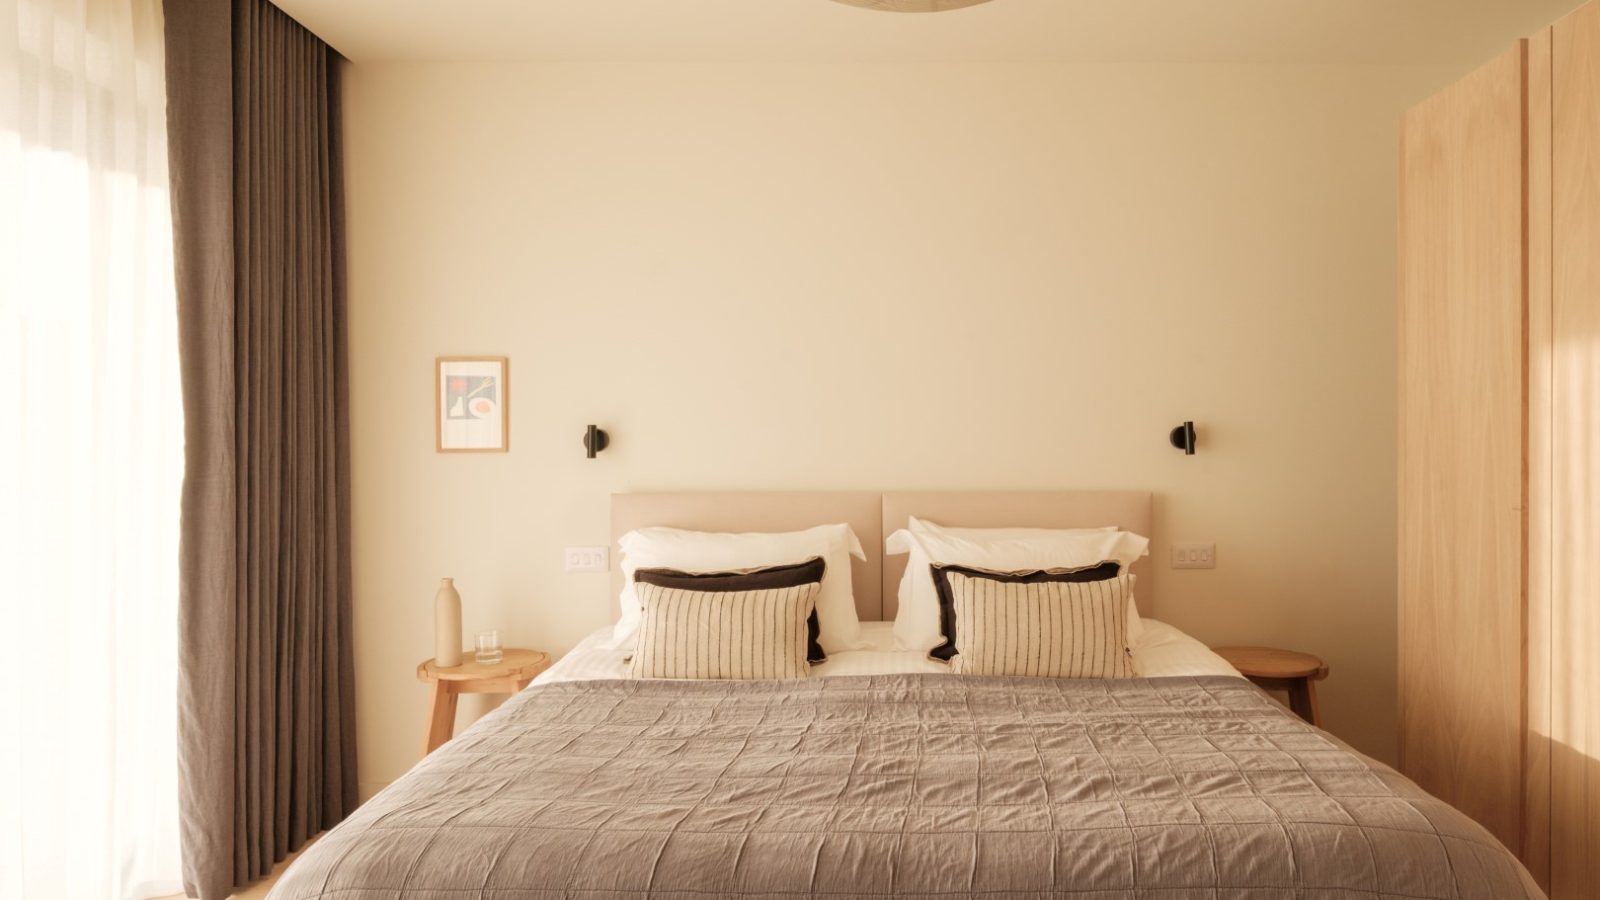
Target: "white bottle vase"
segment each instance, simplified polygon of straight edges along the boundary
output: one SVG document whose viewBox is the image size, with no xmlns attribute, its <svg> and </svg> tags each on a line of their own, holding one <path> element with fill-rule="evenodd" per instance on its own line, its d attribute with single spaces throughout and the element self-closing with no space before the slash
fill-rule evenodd
<svg viewBox="0 0 1600 900">
<path fill-rule="evenodd" d="M 460 596 L 453 584 L 453 578 L 442 578 L 435 600 L 435 625 L 436 641 L 435 664 L 441 667 L 454 667 L 462 664 L 462 608 Z"/>
</svg>

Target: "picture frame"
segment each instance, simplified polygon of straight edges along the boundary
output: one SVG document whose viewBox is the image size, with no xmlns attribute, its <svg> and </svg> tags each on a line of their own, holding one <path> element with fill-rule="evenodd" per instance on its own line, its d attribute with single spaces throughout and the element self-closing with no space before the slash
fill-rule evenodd
<svg viewBox="0 0 1600 900">
<path fill-rule="evenodd" d="M 509 358 L 500 356 L 439 356 L 435 364 L 436 450 L 441 453 L 509 452 Z"/>
</svg>

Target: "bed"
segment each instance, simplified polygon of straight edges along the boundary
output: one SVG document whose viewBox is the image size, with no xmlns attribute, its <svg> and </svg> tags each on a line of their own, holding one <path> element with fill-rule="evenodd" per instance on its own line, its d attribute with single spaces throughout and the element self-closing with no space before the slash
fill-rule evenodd
<svg viewBox="0 0 1600 900">
<path fill-rule="evenodd" d="M 1007 494 L 618 495 L 613 501 L 613 537 L 644 524 L 666 524 L 711 531 L 777 531 L 819 522 L 850 522 L 868 556 L 851 570 L 866 646 L 831 656 L 804 679 L 740 682 L 627 680 L 623 649 L 608 646 L 603 632 L 582 643 L 523 692 L 428 757 L 304 853 L 278 881 L 271 898 L 841 897 L 1306 898 L 1518 898 L 1543 896 L 1524 868 L 1481 827 L 1391 770 L 1299 720 L 1187 635 L 1151 617 L 1133 651 L 1135 679 L 1058 679 L 955 675 L 923 654 L 896 649 L 888 631 L 904 562 L 882 556 L 883 538 L 913 515 L 973 526 L 1073 527 L 1111 524 L 1150 534 L 1150 494 L 1074 493 Z M 1153 615 L 1155 597 L 1139 592 L 1140 614 Z"/>
</svg>

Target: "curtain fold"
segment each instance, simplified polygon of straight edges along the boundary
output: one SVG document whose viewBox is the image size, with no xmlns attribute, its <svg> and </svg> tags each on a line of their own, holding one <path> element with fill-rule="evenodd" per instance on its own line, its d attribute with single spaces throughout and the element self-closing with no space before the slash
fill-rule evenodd
<svg viewBox="0 0 1600 900">
<path fill-rule="evenodd" d="M 349 539 L 348 419 L 337 54 L 266 0 L 166 0 L 167 86 L 182 381 L 188 423 L 182 521 L 179 714 L 182 831 L 186 888 L 201 898 L 221 897 L 263 875 L 283 856 L 347 815 L 357 803 Z"/>
</svg>

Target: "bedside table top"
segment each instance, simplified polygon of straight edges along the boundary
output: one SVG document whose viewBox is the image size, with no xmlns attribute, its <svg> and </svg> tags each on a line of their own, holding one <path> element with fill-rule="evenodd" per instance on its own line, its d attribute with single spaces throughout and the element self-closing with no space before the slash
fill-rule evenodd
<svg viewBox="0 0 1600 900">
<path fill-rule="evenodd" d="M 526 649 L 504 648 L 502 662 L 492 665 L 482 665 L 476 662 L 474 650 L 463 651 L 461 666 L 443 667 L 437 666 L 433 658 L 418 664 L 417 676 L 420 681 L 472 681 L 507 678 L 532 678 L 549 667 L 551 657 L 546 652 Z"/>
<path fill-rule="evenodd" d="M 1213 647 L 1214 652 L 1225 659 L 1243 675 L 1250 677 L 1287 679 L 1298 678 L 1309 678 L 1316 681 L 1326 678 L 1329 672 L 1328 665 L 1320 658 L 1310 654 L 1284 649 L 1251 646 Z"/>
</svg>

